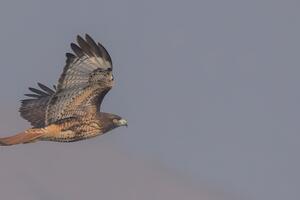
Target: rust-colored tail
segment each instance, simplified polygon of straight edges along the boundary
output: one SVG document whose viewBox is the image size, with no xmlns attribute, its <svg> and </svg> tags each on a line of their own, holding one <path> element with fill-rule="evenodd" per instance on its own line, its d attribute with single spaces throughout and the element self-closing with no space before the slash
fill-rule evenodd
<svg viewBox="0 0 300 200">
<path fill-rule="evenodd" d="M 37 128 L 32 128 L 34 129 L 29 129 L 16 135 L 2 138 L 0 138 L 0 146 L 6 146 L 19 144 L 24 143 L 28 143 L 33 142 L 37 140 L 42 136 L 45 134 L 45 129 Z"/>
</svg>

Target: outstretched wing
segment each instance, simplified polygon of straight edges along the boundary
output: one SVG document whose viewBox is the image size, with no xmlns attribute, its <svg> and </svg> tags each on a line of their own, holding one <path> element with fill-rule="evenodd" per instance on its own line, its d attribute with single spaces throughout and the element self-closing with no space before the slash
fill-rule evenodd
<svg viewBox="0 0 300 200">
<path fill-rule="evenodd" d="M 24 95 L 31 98 L 21 100 L 21 106 L 19 110 L 21 116 L 25 119 L 29 121 L 33 127 L 40 128 L 45 126 L 45 118 L 46 108 L 50 100 L 52 95 L 55 93 L 56 88 L 54 85 L 54 90 L 49 88 L 46 86 L 40 83 L 38 83 L 38 85 L 40 89 L 32 88 L 30 86 L 29 90 L 33 93 Z"/>
<path fill-rule="evenodd" d="M 47 108 L 46 115 L 46 123 L 50 124 L 60 120 L 72 117 L 80 116 L 89 114 L 90 115 L 96 114 L 106 93 L 113 87 L 112 63 L 111 59 L 105 48 L 100 43 L 96 44 L 94 40 L 87 34 L 85 36 L 85 40 L 81 37 L 77 35 L 77 41 L 78 45 L 73 43 L 71 45 L 72 50 L 76 54 L 66 53 L 67 60 L 62 74 L 59 79 L 56 93 L 52 96 Z"/>
</svg>

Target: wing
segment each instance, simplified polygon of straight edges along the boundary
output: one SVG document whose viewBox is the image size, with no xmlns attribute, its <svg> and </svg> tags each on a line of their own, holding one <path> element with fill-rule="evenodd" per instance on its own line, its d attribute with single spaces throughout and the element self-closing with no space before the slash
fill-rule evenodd
<svg viewBox="0 0 300 200">
<path fill-rule="evenodd" d="M 29 121 L 33 127 L 40 128 L 45 126 L 45 116 L 47 104 L 48 104 L 50 100 L 52 95 L 54 94 L 56 89 L 54 85 L 54 90 L 51 89 L 44 85 L 40 83 L 38 83 L 39 88 L 41 89 L 29 88 L 29 90 L 33 93 L 24 95 L 32 98 L 24 99 L 21 102 L 21 106 L 19 110 L 21 116 L 25 119 Z"/>
<path fill-rule="evenodd" d="M 77 35 L 77 45 L 72 42 L 71 47 L 75 54 L 68 53 L 66 54 L 67 60 L 62 74 L 59 79 L 56 93 L 52 96 L 47 108 L 46 115 L 46 123 L 50 124 L 60 120 L 76 116 L 88 115 L 92 115 L 99 111 L 102 101 L 107 92 L 113 87 L 112 63 L 111 59 L 105 48 L 100 43 L 96 44 L 94 40 L 86 33 L 85 40 L 81 37 Z"/>
</svg>

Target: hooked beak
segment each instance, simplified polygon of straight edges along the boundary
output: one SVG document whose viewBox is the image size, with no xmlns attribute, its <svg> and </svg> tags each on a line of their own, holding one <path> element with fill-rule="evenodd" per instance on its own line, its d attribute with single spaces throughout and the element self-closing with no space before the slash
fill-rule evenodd
<svg viewBox="0 0 300 200">
<path fill-rule="evenodd" d="M 123 119 L 120 119 L 118 122 L 118 126 L 124 126 L 128 127 L 128 123 L 127 120 Z"/>
</svg>

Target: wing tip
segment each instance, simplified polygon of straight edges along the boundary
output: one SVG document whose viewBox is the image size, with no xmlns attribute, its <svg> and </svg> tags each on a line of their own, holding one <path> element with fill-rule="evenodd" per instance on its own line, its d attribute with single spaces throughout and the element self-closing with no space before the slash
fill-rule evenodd
<svg viewBox="0 0 300 200">
<path fill-rule="evenodd" d="M 55 93 L 56 89 L 54 87 L 54 90 L 50 88 L 39 82 L 37 84 L 40 89 L 37 89 L 32 87 L 28 87 L 28 90 L 32 92 L 33 93 L 28 93 L 24 94 L 25 96 L 30 97 L 35 99 L 39 99 L 43 97 L 50 96 Z"/>
<path fill-rule="evenodd" d="M 95 56 L 103 58 L 107 61 L 112 65 L 112 60 L 107 50 L 106 49 L 100 42 L 96 43 L 94 39 L 87 33 L 85 33 L 84 36 L 84 38 L 78 34 L 76 37 L 76 41 L 78 44 L 73 43 L 73 42 L 70 44 L 71 48 L 76 55 L 76 56 L 81 57 L 85 55 L 85 54 L 89 56 Z M 72 54 L 68 52 L 66 55 L 68 59 L 69 58 L 73 58 L 74 57 L 70 55 L 67 55 L 67 54 Z"/>
</svg>

